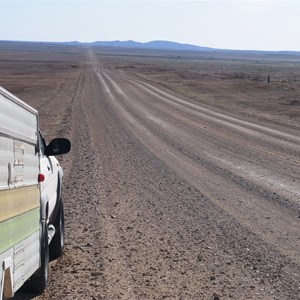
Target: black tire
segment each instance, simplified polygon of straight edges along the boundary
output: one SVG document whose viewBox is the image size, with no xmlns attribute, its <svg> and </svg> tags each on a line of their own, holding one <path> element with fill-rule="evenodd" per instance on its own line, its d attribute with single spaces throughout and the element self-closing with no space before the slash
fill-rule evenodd
<svg viewBox="0 0 300 300">
<path fill-rule="evenodd" d="M 50 252 L 50 259 L 53 260 L 58 258 L 63 254 L 64 248 L 64 211 L 63 204 L 62 200 L 60 200 L 59 207 L 54 223 L 55 230 L 55 234 L 50 244 L 49 250 Z"/>
<path fill-rule="evenodd" d="M 22 290 L 28 291 L 40 294 L 46 289 L 48 283 L 49 265 L 49 253 L 48 236 L 48 232 L 47 225 L 43 224 L 42 238 L 41 249 L 41 266 L 31 277 L 24 285 L 22 288 Z"/>
</svg>

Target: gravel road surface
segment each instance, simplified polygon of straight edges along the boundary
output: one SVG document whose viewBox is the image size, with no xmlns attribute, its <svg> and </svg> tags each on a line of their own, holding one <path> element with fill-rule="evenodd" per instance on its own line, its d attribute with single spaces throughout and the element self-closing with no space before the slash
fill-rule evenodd
<svg viewBox="0 0 300 300">
<path fill-rule="evenodd" d="M 86 61 L 82 66 L 76 89 L 66 115 L 67 126 L 61 131 L 72 140 L 72 153 L 62 158 L 65 172 L 64 195 L 66 226 L 66 254 L 51 266 L 49 288 L 38 299 L 185 299 L 257 299 L 300 300 L 300 288 L 300 133 L 295 128 L 244 117 L 237 111 L 226 112 L 179 95 L 160 85 L 116 68 L 110 68 L 90 49 L 86 55 Z"/>
</svg>

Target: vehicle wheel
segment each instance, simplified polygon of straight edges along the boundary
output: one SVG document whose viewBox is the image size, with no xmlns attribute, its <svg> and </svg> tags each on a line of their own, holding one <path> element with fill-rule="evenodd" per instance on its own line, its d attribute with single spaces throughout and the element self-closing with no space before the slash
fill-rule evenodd
<svg viewBox="0 0 300 300">
<path fill-rule="evenodd" d="M 56 259 L 62 255 L 63 254 L 64 246 L 64 211 L 63 204 L 62 200 L 60 200 L 59 209 L 56 217 L 54 223 L 55 230 L 55 234 L 50 244 L 50 259 L 52 260 Z"/>
<path fill-rule="evenodd" d="M 22 288 L 24 290 L 36 293 L 40 293 L 39 294 L 43 292 L 47 286 L 48 282 L 49 266 L 49 254 L 48 235 L 48 231 L 47 226 L 45 223 L 43 226 L 42 238 L 41 249 L 41 266 L 31 277 L 24 285 Z"/>
</svg>

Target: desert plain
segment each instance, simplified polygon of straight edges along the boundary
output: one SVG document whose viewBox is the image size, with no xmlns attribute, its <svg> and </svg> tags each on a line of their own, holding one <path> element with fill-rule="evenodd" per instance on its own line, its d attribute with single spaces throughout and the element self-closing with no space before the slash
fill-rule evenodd
<svg viewBox="0 0 300 300">
<path fill-rule="evenodd" d="M 232 299 L 297 300 L 300 295 L 300 54 L 227 51 L 185 52 L 95 47 L 83 45 L 9 42 L 0 42 L 0 85 L 19 97 L 39 111 L 41 128 L 48 142 L 55 137 L 68 137 L 72 143 L 72 152 L 59 159 L 64 169 L 63 199 L 65 208 L 65 252 L 63 257 L 51 263 L 49 286 L 42 296 L 19 292 L 14 299 L 186 299 L 190 300 L 203 299 L 216 300 Z"/>
</svg>

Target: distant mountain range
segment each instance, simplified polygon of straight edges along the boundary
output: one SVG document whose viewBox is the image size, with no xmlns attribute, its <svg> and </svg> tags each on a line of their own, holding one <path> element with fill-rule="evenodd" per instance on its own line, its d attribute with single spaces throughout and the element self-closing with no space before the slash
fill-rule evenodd
<svg viewBox="0 0 300 300">
<path fill-rule="evenodd" d="M 94 46 L 107 47 L 124 48 L 139 49 L 162 50 L 192 51 L 222 52 L 245 53 L 258 53 L 288 55 L 299 55 L 299 51 L 284 51 L 250 50 L 238 50 L 220 49 L 208 47 L 196 46 L 198 45 L 185 44 L 169 41 L 159 40 L 142 43 L 131 40 L 125 41 L 121 41 L 118 40 L 114 41 L 98 41 L 91 43 L 86 43 Z M 83 43 L 77 42 L 73 42 L 79 45 Z"/>
<path fill-rule="evenodd" d="M 263 50 L 236 50 L 205 47 L 189 44 L 185 44 L 169 41 L 159 40 L 142 43 L 131 40 L 125 41 L 114 40 L 116 41 L 98 41 L 89 43 L 87 42 L 69 41 L 71 42 L 48 42 L 18 41 L 0 40 L 0 46 L 4 44 L 9 44 L 14 43 L 48 45 L 63 45 L 86 46 L 92 46 L 99 47 L 132 49 L 159 50 L 187 51 L 210 52 L 221 53 L 248 54 L 261 54 L 279 56 L 285 55 L 290 56 L 299 56 L 300 51 L 295 51 L 285 50 L 281 51 Z"/>
<path fill-rule="evenodd" d="M 187 44 L 183 44 L 169 41 L 161 41 L 163 40 L 156 41 L 152 41 L 144 43 L 133 41 L 132 40 L 126 41 L 120 41 L 116 40 L 118 41 L 97 41 L 89 44 L 91 45 L 105 47 L 131 48 L 140 49 L 149 49 L 166 50 L 195 51 L 210 51 L 214 50 L 213 48 L 196 46 L 196 45 Z M 80 44 L 81 43 L 75 42 L 72 43 L 76 43 Z"/>
</svg>

